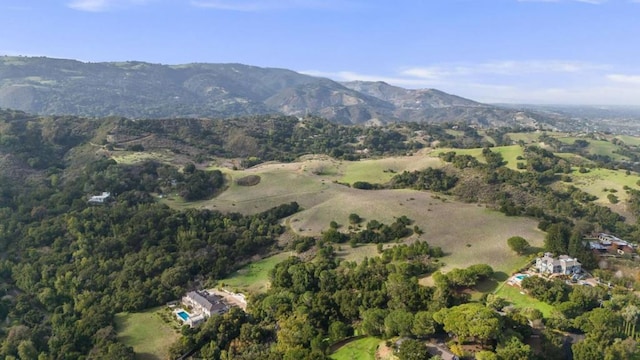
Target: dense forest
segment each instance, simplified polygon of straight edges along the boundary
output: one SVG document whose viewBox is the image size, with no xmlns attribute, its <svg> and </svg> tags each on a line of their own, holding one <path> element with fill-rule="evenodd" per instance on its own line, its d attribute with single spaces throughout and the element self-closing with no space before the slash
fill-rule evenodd
<svg viewBox="0 0 640 360">
<path fill-rule="evenodd" d="M 0 278 L 3 296 L 0 305 L 1 356 L 10 359 L 134 359 L 133 349 L 118 341 L 113 320 L 117 312 L 142 310 L 179 298 L 185 291 L 212 285 L 255 257 L 285 250 L 277 240 L 286 229 L 280 220 L 300 211 L 298 203 L 288 203 L 251 216 L 203 209 L 174 210 L 156 201 L 157 194 L 176 190 L 185 201 L 212 198 L 228 185 L 223 173 L 197 167 L 201 160 L 214 156 L 239 159 L 244 167 L 271 160 L 291 161 L 304 154 L 325 154 L 346 160 L 409 153 L 425 147 L 482 148 L 481 159 L 451 151 L 440 154 L 445 166 L 395 174 L 390 183 L 357 185 L 367 190 L 408 188 L 429 191 L 464 201 L 481 203 L 511 216 L 533 217 L 546 234 L 544 250 L 577 257 L 585 267 L 611 283 L 611 288 L 572 287 L 560 282 L 526 279 L 522 285 L 533 297 L 555 306 L 558 311 L 545 318 L 539 311 L 509 307 L 504 300 L 491 294 L 473 300 L 467 290 L 493 276 L 493 269 L 484 263 L 440 273 L 441 249 L 422 241 L 402 245 L 395 242 L 421 231 L 404 215 L 388 225 L 371 218 L 365 223 L 354 213 L 350 232 L 329 223 L 321 238 L 295 238 L 288 249 L 311 254 L 306 260 L 294 256 L 277 265 L 270 274 L 271 287 L 264 293 L 250 297 L 247 313 L 235 308 L 223 315 L 214 315 L 196 329 L 185 327 L 179 340 L 171 348 L 172 359 L 189 352 L 206 359 L 327 359 L 331 345 L 356 334 L 391 339 L 404 338 L 397 351 L 400 359 L 428 358 L 420 341 L 435 337 L 452 339 L 450 349 L 464 355 L 464 344 L 474 343 L 482 348 L 476 359 L 637 359 L 635 326 L 640 312 L 640 300 L 629 288 L 638 287 L 637 281 L 599 270 L 596 258 L 583 244 L 583 235 L 604 230 L 633 241 L 640 239 L 639 226 L 606 206 L 595 204 L 592 196 L 571 184 L 572 167 L 587 171 L 600 167 L 636 171 L 637 163 L 586 153 L 584 143 L 565 144 L 548 137 L 549 148 L 526 144 L 517 170 L 506 167 L 502 155 L 491 148 L 512 143 L 506 133 L 534 129 L 498 129 L 483 133 L 462 124 L 408 124 L 385 127 L 348 127 L 312 117 L 304 119 L 266 116 L 223 121 L 211 120 L 137 121 L 115 118 L 90 120 L 72 117 L 37 118 L 21 112 L 0 111 L 0 151 L 2 155 L 0 182 Z M 155 161 L 121 164 L 92 149 L 115 151 L 126 142 L 133 152 L 169 146 L 179 155 L 193 156 L 194 162 L 181 167 Z M 359 263 L 340 260 L 335 254 L 338 246 L 378 243 L 378 254 Z M 640 216 L 640 190 L 629 189 L 628 207 L 634 217 Z M 114 194 L 105 206 L 91 206 L 87 196 L 104 191 Z M 619 144 L 618 150 L 633 161 L 640 153 L 633 145 Z M 554 151 L 573 151 L 589 161 L 568 159 L 556 155 Z M 565 333 L 582 334 L 584 339 L 571 345 L 565 344 Z M 418 278 L 431 274 L 434 286 L 418 285 Z M 108 136 L 154 142 L 111 141 Z M 528 344 L 533 337 L 539 344 L 534 348 Z"/>
</svg>

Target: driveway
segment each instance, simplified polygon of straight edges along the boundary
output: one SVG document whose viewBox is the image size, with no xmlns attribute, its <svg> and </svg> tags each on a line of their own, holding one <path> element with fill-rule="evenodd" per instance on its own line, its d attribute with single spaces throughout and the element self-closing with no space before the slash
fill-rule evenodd
<svg viewBox="0 0 640 360">
<path fill-rule="evenodd" d="M 457 360 L 458 358 L 456 355 L 449 351 L 445 343 L 440 341 L 436 342 L 431 342 L 426 345 L 430 354 L 434 356 L 438 355 L 444 360 Z"/>
</svg>

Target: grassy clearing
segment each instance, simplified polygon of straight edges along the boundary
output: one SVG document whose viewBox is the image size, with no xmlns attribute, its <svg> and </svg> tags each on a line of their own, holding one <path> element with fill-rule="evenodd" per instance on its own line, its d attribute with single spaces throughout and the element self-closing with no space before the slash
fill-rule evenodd
<svg viewBox="0 0 640 360">
<path fill-rule="evenodd" d="M 433 156 L 423 152 L 411 156 L 393 157 L 377 159 L 364 160 L 352 162 L 342 162 L 339 169 L 342 176 L 338 181 L 351 184 L 356 181 L 366 181 L 372 183 L 386 183 L 397 173 L 405 171 L 410 171 L 421 170 L 430 167 L 439 168 L 444 164 L 437 156 Z"/>
<path fill-rule="evenodd" d="M 332 360 L 376 360 L 376 351 L 381 341 L 379 339 L 371 337 L 366 337 L 361 339 L 355 340 L 346 344 L 329 356 Z"/>
<path fill-rule="evenodd" d="M 517 308 L 533 308 L 537 309 L 541 311 L 544 317 L 549 317 L 552 313 L 555 310 L 553 306 L 546 303 L 533 298 L 523 293 L 521 289 L 516 287 L 511 286 L 504 283 L 495 293 L 497 295 L 503 298 L 508 300 L 511 304 Z"/>
<path fill-rule="evenodd" d="M 518 145 L 513 145 L 509 146 L 503 146 L 495 147 L 491 148 L 492 151 L 500 153 L 503 157 L 503 158 L 507 163 L 506 167 L 513 169 L 517 169 L 517 156 L 524 156 L 523 149 Z M 442 148 L 437 150 L 433 152 L 434 156 L 437 156 L 437 154 L 444 153 L 452 151 L 459 155 L 469 155 L 474 157 L 484 164 L 486 162 L 484 157 L 482 154 L 482 148 L 463 149 L 446 148 Z"/>
<path fill-rule="evenodd" d="M 434 246 L 440 246 L 447 255 L 442 259 L 446 269 L 466 267 L 478 263 L 487 263 L 497 271 L 508 273 L 520 265 L 520 258 L 509 250 L 505 240 L 512 236 L 523 236 L 534 246 L 541 246 L 544 234 L 537 229 L 537 222 L 527 218 L 509 217 L 476 204 L 459 203 L 448 199 L 438 198 L 430 193 L 405 189 L 368 191 L 356 189 L 334 183 L 339 177 L 350 176 L 352 180 L 370 180 L 377 176 L 391 176 L 382 171 L 391 167 L 394 171 L 420 169 L 430 164 L 442 164 L 436 155 L 424 152 L 418 155 L 357 162 L 341 162 L 330 159 L 315 158 L 287 164 L 271 163 L 240 171 L 221 169 L 230 179 L 229 188 L 214 199 L 191 203 L 186 203 L 177 198 L 169 196 L 161 201 L 177 209 L 192 207 L 253 214 L 287 202 L 297 201 L 303 210 L 286 221 L 294 233 L 307 236 L 320 236 L 332 220 L 342 225 L 342 230 L 347 231 L 349 213 L 356 213 L 364 219 L 364 224 L 373 219 L 390 224 L 399 216 L 405 215 L 414 221 L 425 233 L 420 236 L 413 236 L 405 241 L 423 240 Z M 367 246 L 351 247 L 345 244 L 339 254 L 342 258 L 357 261 L 366 256 L 376 256 L 375 247 Z M 234 180 L 250 175 L 258 175 L 262 178 L 259 184 L 249 187 L 238 186 Z M 315 173 L 319 164 L 326 164 L 336 168 L 340 175 L 319 175 Z M 516 147 L 503 147 L 510 157 L 517 156 Z M 481 148 L 463 151 L 476 151 L 480 154 Z M 347 175 L 354 170 L 357 175 Z"/>
<path fill-rule="evenodd" d="M 371 258 L 376 257 L 380 255 L 377 251 L 377 245 L 371 244 L 363 245 L 359 245 L 354 248 L 347 244 L 341 244 L 341 245 L 338 251 L 336 251 L 337 256 L 344 260 L 348 261 L 352 261 L 359 262 L 366 258 Z"/>
<path fill-rule="evenodd" d="M 291 255 L 288 253 L 282 253 L 251 263 L 233 273 L 227 278 L 221 281 L 224 287 L 230 289 L 231 291 L 245 293 L 259 293 L 267 291 L 269 286 L 269 281 L 268 277 L 269 271 L 275 267 L 275 265 L 283 261 Z"/>
<path fill-rule="evenodd" d="M 138 359 L 145 360 L 162 360 L 167 358 L 168 350 L 172 343 L 178 339 L 180 335 L 178 330 L 173 328 L 160 317 L 163 311 L 169 312 L 168 308 L 163 307 L 150 309 L 139 313 L 122 313 L 116 314 L 115 321 L 118 339 L 126 345 L 133 347 Z M 171 313 L 166 315 L 171 320 Z"/>
<path fill-rule="evenodd" d="M 504 282 L 509 279 L 511 274 L 531 263 L 532 257 L 520 256 L 518 265 L 507 271 L 496 271 L 491 277 L 476 284 L 473 288 L 469 289 L 469 292 L 473 301 L 480 301 L 485 294 L 493 293 L 502 286 L 504 286 Z M 424 281 L 425 286 L 429 284 L 429 281 Z M 430 276 L 429 278 L 431 283 L 434 283 Z M 535 247 L 531 249 L 539 249 Z"/>
<path fill-rule="evenodd" d="M 608 207 L 612 210 L 624 216 L 630 222 L 635 221 L 635 217 L 629 210 L 625 204 L 628 199 L 628 195 L 624 189 L 625 185 L 633 189 L 638 189 L 637 183 L 640 179 L 637 173 L 630 173 L 628 176 L 624 170 L 592 169 L 587 173 L 580 173 L 576 170 L 571 174 L 573 181 L 571 184 L 590 194 L 595 195 L 598 199 L 594 202 L 600 205 Z M 612 193 L 620 201 L 616 204 L 611 203 L 607 196 Z"/>
<path fill-rule="evenodd" d="M 558 157 L 569 161 L 570 163 L 575 164 L 575 163 L 582 164 L 588 164 L 592 163 L 592 161 L 580 155 L 571 153 L 570 153 L 557 152 L 553 154 Z"/>
<path fill-rule="evenodd" d="M 301 206 L 306 207 L 319 202 L 326 201 L 331 195 L 325 192 L 338 185 L 332 184 L 330 178 L 313 174 L 303 163 L 275 164 L 271 163 L 241 171 L 235 171 L 224 168 L 219 168 L 230 180 L 228 189 L 216 197 L 210 200 L 186 203 L 175 196 L 170 196 L 162 201 L 173 208 L 181 209 L 194 207 L 214 209 L 226 212 L 238 212 L 246 214 L 254 214 L 282 204 L 297 201 Z M 262 179 L 257 185 L 249 187 L 237 185 L 235 180 L 250 175 L 258 175 Z"/>
<path fill-rule="evenodd" d="M 454 152 L 458 155 L 469 155 L 475 157 L 479 162 L 486 163 L 484 156 L 482 154 L 482 148 L 459 149 L 455 148 L 440 148 L 431 153 L 435 156 L 437 156 L 440 154 L 450 152 Z"/>
<path fill-rule="evenodd" d="M 622 140 L 625 144 L 633 146 L 640 146 L 640 137 L 637 137 L 625 135 L 616 136 L 617 139 Z"/>
<path fill-rule="evenodd" d="M 538 132 L 527 132 L 525 133 L 508 133 L 507 135 L 514 141 L 522 141 L 526 143 L 527 144 L 537 143 L 540 136 L 542 134 Z"/>
<path fill-rule="evenodd" d="M 120 152 L 115 152 L 112 157 L 117 163 L 122 164 L 129 165 L 142 162 L 151 160 L 164 163 L 170 163 L 173 161 L 174 157 L 164 153 L 158 152 L 136 152 L 122 151 Z"/>
<path fill-rule="evenodd" d="M 332 220 L 342 224 L 342 230 L 347 231 L 349 213 L 356 213 L 364 219 L 364 224 L 373 219 L 389 224 L 393 222 L 395 217 L 405 215 L 414 221 L 423 230 L 425 234 L 411 237 L 408 242 L 418 239 L 426 241 L 431 245 L 441 247 L 447 255 L 441 260 L 446 264 L 445 269 L 466 267 L 473 264 L 487 263 L 497 271 L 508 273 L 521 265 L 522 259 L 509 250 L 505 240 L 512 236 L 523 236 L 534 246 L 542 246 L 544 235 L 537 227 L 537 222 L 528 218 L 509 217 L 481 206 L 434 198 L 430 193 L 410 190 L 387 190 L 369 191 L 345 188 L 330 200 L 304 210 L 294 215 L 292 219 L 293 230 L 303 235 L 320 235 Z M 371 250 L 364 246 L 353 248 L 343 244 L 340 254 L 343 258 L 355 260 L 370 255 Z"/>
<path fill-rule="evenodd" d="M 511 146 L 506 146 L 496 147 L 491 149 L 492 151 L 499 152 L 503 156 L 503 160 L 507 162 L 507 167 L 513 169 L 517 169 L 517 161 L 518 163 L 517 156 L 523 156 L 524 154 L 523 148 L 518 145 L 513 145 Z M 526 162 L 523 159 L 522 162 Z"/>
<path fill-rule="evenodd" d="M 306 208 L 328 201 L 348 187 L 333 183 L 337 181 L 351 183 L 358 181 L 367 181 L 373 183 L 387 183 L 396 172 L 419 170 L 430 166 L 435 167 L 443 166 L 441 160 L 425 153 L 421 153 L 413 156 L 396 157 L 352 162 L 335 160 L 330 158 L 310 157 L 294 163 L 267 163 L 249 169 L 236 171 L 225 168 L 212 167 L 211 169 L 220 169 L 229 179 L 229 188 L 214 199 L 188 203 L 181 200 L 178 196 L 171 195 L 161 201 L 172 207 L 179 209 L 194 207 L 215 209 L 226 212 L 239 212 L 247 214 L 257 213 L 287 202 L 296 201 L 302 206 Z M 261 177 L 260 183 L 250 187 L 239 186 L 235 180 L 251 175 L 257 175 Z"/>
<path fill-rule="evenodd" d="M 589 146 L 586 148 L 588 153 L 593 155 L 597 155 L 608 156 L 615 160 L 623 160 L 628 159 L 627 157 L 613 152 L 620 147 L 608 141 L 602 140 L 585 139 L 578 137 L 562 137 L 557 139 L 564 143 L 569 144 L 573 144 L 575 140 L 581 139 L 589 142 Z"/>
<path fill-rule="evenodd" d="M 581 173 L 575 170 L 571 175 L 573 179 L 572 184 L 582 190 L 598 197 L 597 203 L 608 205 L 610 203 L 607 197 L 611 189 L 615 190 L 614 194 L 622 201 L 627 200 L 627 195 L 624 186 L 636 189 L 638 188 L 637 182 L 640 178 L 637 173 L 630 173 L 628 176 L 624 170 L 592 169 L 586 173 Z"/>
<path fill-rule="evenodd" d="M 613 152 L 620 147 L 610 142 L 601 140 L 588 140 L 590 144 L 588 150 L 590 154 L 608 156 L 615 160 L 623 160 L 628 159 L 627 157 Z"/>
</svg>

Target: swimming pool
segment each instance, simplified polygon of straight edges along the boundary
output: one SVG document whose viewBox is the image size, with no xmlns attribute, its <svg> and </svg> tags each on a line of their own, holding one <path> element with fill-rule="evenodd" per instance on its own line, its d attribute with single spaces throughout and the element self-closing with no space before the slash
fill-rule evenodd
<svg viewBox="0 0 640 360">
<path fill-rule="evenodd" d="M 187 321 L 189 318 L 189 314 L 184 311 L 179 311 L 181 312 L 177 312 L 177 315 L 182 319 L 185 321 Z"/>
<path fill-rule="evenodd" d="M 521 281 L 525 278 L 529 276 L 530 275 L 524 274 L 518 274 L 514 276 L 517 280 Z"/>
</svg>

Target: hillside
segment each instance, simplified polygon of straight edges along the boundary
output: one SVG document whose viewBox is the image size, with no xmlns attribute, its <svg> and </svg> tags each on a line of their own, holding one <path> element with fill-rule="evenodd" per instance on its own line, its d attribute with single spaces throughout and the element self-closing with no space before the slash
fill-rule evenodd
<svg viewBox="0 0 640 360">
<path fill-rule="evenodd" d="M 221 118 L 265 114 L 281 114 L 298 116 L 315 115 L 343 124 L 373 123 L 377 124 L 401 121 L 430 122 L 462 122 L 487 127 L 512 125 L 562 127 L 556 118 L 525 111 L 515 110 L 479 103 L 433 89 L 409 90 L 381 83 L 353 82 L 342 84 L 328 79 L 315 77 L 284 69 L 264 68 L 239 64 L 210 64 L 198 63 L 179 65 L 162 65 L 134 61 L 124 62 L 88 63 L 72 60 L 31 57 L 2 56 L 0 60 L 0 107 L 15 109 L 42 115 L 74 115 L 94 117 L 115 116 L 142 118 L 212 117 Z"/>
<path fill-rule="evenodd" d="M 445 122 L 451 119 L 474 119 L 470 122 L 485 127 L 508 126 L 516 125 L 534 127 L 544 124 L 562 127 L 562 122 L 558 123 L 559 117 L 543 116 L 539 113 L 514 109 L 509 109 L 480 103 L 434 89 L 418 89 L 414 90 L 393 86 L 383 82 L 351 81 L 342 84 L 349 88 L 393 104 L 394 108 L 394 116 L 405 121 L 413 121 L 420 122 L 428 118 L 432 122 Z"/>
<path fill-rule="evenodd" d="M 475 316 L 482 311 L 495 318 L 495 331 L 529 330 L 527 317 L 516 327 L 490 305 L 540 308 L 546 324 L 556 332 L 551 313 L 569 308 L 567 320 L 575 324 L 610 302 L 605 288 L 570 287 L 562 280 L 539 283 L 541 293 L 530 291 L 538 303 L 518 288 L 498 285 L 542 250 L 574 256 L 597 276 L 616 285 L 615 291 L 627 299 L 625 288 L 638 288 L 637 271 L 630 269 L 633 254 L 608 256 L 606 269 L 596 269 L 600 262 L 581 245 L 583 236 L 603 231 L 637 243 L 640 208 L 640 139 L 628 136 L 476 128 L 459 124 L 393 124 L 385 127 L 336 124 L 320 118 L 265 115 L 227 119 L 178 119 L 132 120 L 118 117 L 92 119 L 70 116 L 34 116 L 18 111 L 0 110 L 0 183 L 0 247 L 6 256 L 0 263 L 0 282 L 5 290 L 0 306 L 0 358 L 131 359 L 174 359 L 195 351 L 194 356 L 216 360 L 224 350 L 237 359 L 289 359 L 289 334 L 312 334 L 316 340 L 305 339 L 298 348 L 308 351 L 328 337 L 336 345 L 357 330 L 368 336 L 400 336 L 399 330 L 386 326 L 399 319 L 407 336 L 449 336 L 439 328 L 440 316 L 466 309 Z M 209 319 L 198 328 L 187 330 L 169 307 L 157 307 L 194 290 L 222 285 L 261 292 L 250 297 L 249 316 L 239 309 Z M 515 253 L 507 241 L 521 236 L 530 248 L 526 254 Z M 90 196 L 108 191 L 107 203 L 89 204 Z M 331 348 L 318 348 L 319 359 L 325 359 Z M 579 295 L 589 300 L 583 306 L 571 301 Z M 624 310 L 609 310 L 611 319 Z M 419 320 L 428 326 L 407 326 Z M 563 297 L 551 302 L 548 293 Z M 542 292 L 545 283 L 555 287 Z"/>
</svg>

